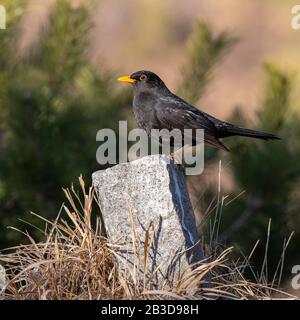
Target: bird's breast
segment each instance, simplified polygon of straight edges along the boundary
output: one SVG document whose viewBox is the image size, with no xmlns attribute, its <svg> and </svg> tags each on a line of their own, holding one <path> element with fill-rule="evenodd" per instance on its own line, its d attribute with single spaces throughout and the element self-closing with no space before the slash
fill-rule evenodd
<svg viewBox="0 0 300 320">
<path fill-rule="evenodd" d="M 147 131 L 148 135 L 149 134 L 152 127 L 151 123 L 153 122 L 154 116 L 154 107 L 157 101 L 157 100 L 154 96 L 147 93 L 141 93 L 136 95 L 135 94 L 133 101 L 133 110 L 134 114 L 138 127 L 139 127 Z"/>
</svg>

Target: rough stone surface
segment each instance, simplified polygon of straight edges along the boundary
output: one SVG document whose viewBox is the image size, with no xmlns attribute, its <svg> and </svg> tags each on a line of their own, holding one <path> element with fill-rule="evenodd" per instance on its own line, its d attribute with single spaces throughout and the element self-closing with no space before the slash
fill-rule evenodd
<svg viewBox="0 0 300 320">
<path fill-rule="evenodd" d="M 6 282 L 6 275 L 4 267 L 0 265 L 0 297 L 1 299 L 1 295 L 4 293 L 3 290 L 5 288 Z"/>
<path fill-rule="evenodd" d="M 190 268 L 190 264 L 202 260 L 203 256 L 196 228 L 195 220 L 183 174 L 174 164 L 168 164 L 165 156 L 153 155 L 127 163 L 120 164 L 106 170 L 95 172 L 93 176 L 93 184 L 98 196 L 107 233 L 111 241 L 121 244 L 121 255 L 132 264 L 138 264 L 143 273 L 152 273 L 159 268 L 155 279 L 173 279 L 178 276 L 181 271 Z M 145 266 L 144 254 L 147 246 L 148 251 L 147 270 Z M 132 250 L 133 246 L 137 250 Z M 136 245 L 132 246 L 133 241 Z"/>
</svg>

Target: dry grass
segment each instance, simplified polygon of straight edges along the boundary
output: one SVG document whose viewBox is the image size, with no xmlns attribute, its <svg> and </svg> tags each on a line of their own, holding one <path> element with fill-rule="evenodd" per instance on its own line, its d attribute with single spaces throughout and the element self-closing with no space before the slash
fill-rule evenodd
<svg viewBox="0 0 300 320">
<path fill-rule="evenodd" d="M 46 222 L 45 235 L 45 241 L 37 243 L 30 235 L 26 234 L 30 243 L 5 250 L 0 255 L 0 261 L 4 263 L 7 275 L 6 285 L 0 292 L 0 299 L 45 299 L 49 300 L 60 299 L 202 299 L 269 299 L 275 292 L 288 299 L 293 297 L 259 281 L 255 283 L 247 281 L 244 276 L 244 271 L 249 265 L 249 259 L 245 258 L 240 264 L 230 259 L 232 248 L 228 248 L 224 250 L 214 250 L 210 257 L 192 270 L 182 271 L 177 279 L 173 281 L 168 280 L 159 282 L 157 287 L 152 285 L 155 278 L 155 273 L 149 276 L 148 272 L 131 265 L 119 253 L 119 244 L 111 242 L 102 236 L 101 219 L 97 218 L 96 227 L 92 229 L 91 217 L 93 213 L 93 203 L 97 202 L 92 187 L 86 191 L 82 178 L 80 178 L 81 192 L 77 193 L 73 188 L 64 190 L 70 206 L 64 206 L 54 223 L 38 216 Z M 133 240 L 132 248 L 136 255 L 137 265 L 141 259 L 146 263 L 148 251 L 146 247 L 145 256 L 140 257 L 134 249 L 135 245 Z M 211 280 L 211 285 L 201 286 L 209 272 Z M 149 239 L 149 235 L 145 234 L 145 238 Z"/>
</svg>

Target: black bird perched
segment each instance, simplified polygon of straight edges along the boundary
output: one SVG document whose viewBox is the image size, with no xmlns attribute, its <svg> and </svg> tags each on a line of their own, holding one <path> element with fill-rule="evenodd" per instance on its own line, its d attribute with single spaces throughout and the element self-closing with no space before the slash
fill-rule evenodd
<svg viewBox="0 0 300 320">
<path fill-rule="evenodd" d="M 233 136 L 243 136 L 265 140 L 274 139 L 280 139 L 275 135 L 270 133 L 243 128 L 234 125 L 216 118 L 204 112 L 199 110 L 171 92 L 160 78 L 154 72 L 143 70 L 134 73 L 129 76 L 118 77 L 118 81 L 132 83 L 135 88 L 135 93 L 133 101 L 133 110 L 138 126 L 146 131 L 150 135 L 151 129 L 179 129 L 183 132 L 184 129 L 204 129 L 204 142 L 220 149 L 228 151 L 228 148 L 218 139 Z M 193 145 L 199 143 L 194 139 L 195 135 L 193 133 Z"/>
</svg>

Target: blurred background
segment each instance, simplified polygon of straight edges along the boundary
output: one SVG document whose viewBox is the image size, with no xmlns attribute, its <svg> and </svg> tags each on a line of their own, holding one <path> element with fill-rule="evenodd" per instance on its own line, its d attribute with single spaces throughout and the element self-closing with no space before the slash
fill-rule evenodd
<svg viewBox="0 0 300 320">
<path fill-rule="evenodd" d="M 283 273 L 283 278 L 290 278 L 292 265 L 300 264 L 300 187 L 299 68 L 300 32 L 291 28 L 291 8 L 297 1 L 264 0 L 241 1 L 237 0 L 189 0 L 184 2 L 139 0 L 118 1 L 114 0 L 85 1 L 51 0 L 1 0 L 7 11 L 7 29 L 0 32 L 0 248 L 16 245 L 24 240 L 22 234 L 7 228 L 11 226 L 33 233 L 37 238 L 42 235 L 31 226 L 41 223 L 28 213 L 32 211 L 50 219 L 55 218 L 64 200 L 62 188 L 75 183 L 82 172 L 86 183 L 90 183 L 91 172 L 102 168 L 96 163 L 96 132 L 102 128 L 117 129 L 119 120 L 127 119 L 135 127 L 131 111 L 132 90 L 115 82 L 116 76 L 147 68 L 160 75 L 172 90 L 212 115 L 241 125 L 276 133 L 283 139 L 278 142 L 253 141 L 243 138 L 228 139 L 226 144 L 231 150 L 230 155 L 206 147 L 206 166 L 204 174 L 198 177 L 187 178 L 199 228 L 212 229 L 210 221 L 218 226 L 218 234 L 213 241 L 227 245 L 234 245 L 239 254 L 249 255 L 255 245 L 256 249 L 251 259 L 257 270 L 258 277 L 262 269 L 268 268 L 269 281 Z"/>
</svg>

